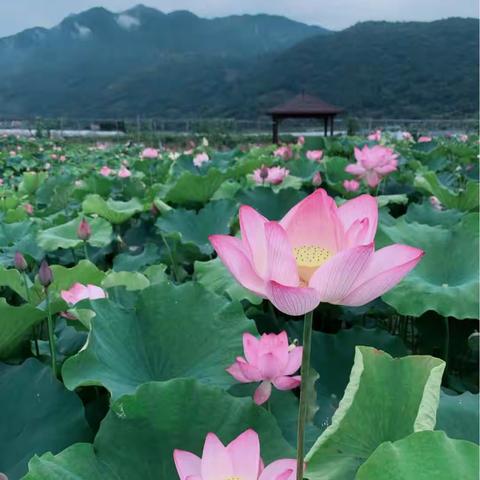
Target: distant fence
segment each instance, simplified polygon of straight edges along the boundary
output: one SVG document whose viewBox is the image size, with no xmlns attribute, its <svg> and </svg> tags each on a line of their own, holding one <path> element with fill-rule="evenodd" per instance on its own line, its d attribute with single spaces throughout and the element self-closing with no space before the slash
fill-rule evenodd
<svg viewBox="0 0 480 480">
<path fill-rule="evenodd" d="M 24 119 L 0 118 L 0 131 L 33 136 L 39 134 L 55 136 L 120 136 L 126 134 L 133 135 L 137 133 L 204 134 L 214 133 L 259 134 L 271 132 L 271 122 L 267 117 L 251 120 L 227 118 L 147 118 L 139 116 L 135 118 L 30 118 Z M 335 120 L 335 133 L 343 133 L 350 131 L 364 133 L 379 129 L 387 131 L 400 131 L 405 130 L 424 133 L 459 132 L 469 133 L 478 131 L 479 119 L 405 119 L 340 117 Z M 323 131 L 323 125 L 313 120 L 290 119 L 281 124 L 282 133 L 310 134 L 316 134 Z"/>
</svg>

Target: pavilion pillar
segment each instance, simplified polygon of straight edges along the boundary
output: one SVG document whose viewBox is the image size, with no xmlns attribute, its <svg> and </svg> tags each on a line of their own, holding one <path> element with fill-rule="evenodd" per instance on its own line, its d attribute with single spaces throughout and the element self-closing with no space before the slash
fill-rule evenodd
<svg viewBox="0 0 480 480">
<path fill-rule="evenodd" d="M 275 117 L 273 117 L 272 120 L 272 143 L 277 144 L 279 143 L 279 119 Z"/>
<path fill-rule="evenodd" d="M 326 115 L 324 118 L 324 136 L 327 137 L 328 133 L 328 118 Z"/>
<path fill-rule="evenodd" d="M 334 118 L 333 114 L 330 118 L 330 136 L 333 136 L 334 132 Z"/>
</svg>

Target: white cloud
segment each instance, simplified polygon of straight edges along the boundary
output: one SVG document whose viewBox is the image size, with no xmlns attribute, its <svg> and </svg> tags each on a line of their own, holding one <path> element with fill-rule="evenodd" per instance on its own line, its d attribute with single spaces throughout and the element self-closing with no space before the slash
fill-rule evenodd
<svg viewBox="0 0 480 480">
<path fill-rule="evenodd" d="M 130 30 L 139 27 L 141 23 L 139 19 L 133 16 L 124 13 L 117 16 L 116 20 L 119 26 L 127 30 Z"/>
<path fill-rule="evenodd" d="M 92 31 L 89 27 L 79 24 L 76 21 L 74 24 L 76 31 L 73 35 L 78 38 L 85 39 L 89 37 L 92 33 Z"/>
</svg>

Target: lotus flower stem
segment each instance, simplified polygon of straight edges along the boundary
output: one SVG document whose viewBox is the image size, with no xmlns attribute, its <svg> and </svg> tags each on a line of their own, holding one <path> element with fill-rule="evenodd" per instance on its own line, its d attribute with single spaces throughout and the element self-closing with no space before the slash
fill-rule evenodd
<svg viewBox="0 0 480 480">
<path fill-rule="evenodd" d="M 48 289 L 46 289 L 46 300 L 48 319 L 48 329 L 49 343 L 51 359 L 52 366 L 52 370 L 55 377 L 57 377 L 56 354 L 55 344 L 54 331 L 54 326 L 51 311 L 50 301 Z"/>
<path fill-rule="evenodd" d="M 28 282 L 26 273 L 24 270 L 22 273 L 22 277 L 26 294 L 26 298 L 28 303 L 31 304 L 31 300 L 30 293 L 28 286 Z M 39 350 L 38 337 L 38 333 L 35 324 L 32 328 L 33 336 L 35 347 L 35 352 L 37 357 L 40 355 Z"/>
<path fill-rule="evenodd" d="M 313 311 L 312 311 L 305 314 L 303 336 L 303 349 L 301 369 L 301 384 L 299 408 L 297 432 L 297 465 L 296 480 L 303 480 L 304 460 L 304 437 L 307 412 L 308 394 L 311 347 L 311 343 L 313 324 Z"/>
<path fill-rule="evenodd" d="M 167 253 L 170 259 L 172 273 L 175 281 L 178 282 L 177 273 L 177 267 L 170 247 L 163 233 L 160 233 L 163 242 L 167 251 Z"/>
<path fill-rule="evenodd" d="M 449 317 L 445 315 L 444 320 L 445 333 L 444 354 L 444 359 L 446 363 L 446 372 L 448 372 L 448 368 L 449 350 L 450 349 L 449 342 L 450 331 L 449 330 Z"/>
<path fill-rule="evenodd" d="M 83 242 L 84 256 L 86 260 L 89 260 L 88 252 L 87 247 L 87 242 L 85 241 Z"/>
</svg>

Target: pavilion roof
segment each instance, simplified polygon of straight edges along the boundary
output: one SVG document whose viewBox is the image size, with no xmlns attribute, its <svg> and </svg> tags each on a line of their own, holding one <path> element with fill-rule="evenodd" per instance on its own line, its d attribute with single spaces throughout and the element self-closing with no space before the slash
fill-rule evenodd
<svg viewBox="0 0 480 480">
<path fill-rule="evenodd" d="M 280 115 L 284 116 L 293 115 L 315 115 L 336 114 L 341 112 L 344 110 L 328 103 L 314 96 L 304 94 L 300 94 L 282 104 L 275 106 L 267 112 L 272 115 Z"/>
</svg>

